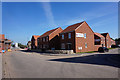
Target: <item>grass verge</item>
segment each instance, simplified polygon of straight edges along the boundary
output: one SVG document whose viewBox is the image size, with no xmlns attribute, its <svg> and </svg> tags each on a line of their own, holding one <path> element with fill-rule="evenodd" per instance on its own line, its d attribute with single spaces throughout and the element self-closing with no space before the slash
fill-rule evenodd
<svg viewBox="0 0 120 80">
<path fill-rule="evenodd" d="M 85 53 L 94 53 L 98 51 L 89 51 L 87 52 L 79 52 L 76 54 Z"/>
</svg>

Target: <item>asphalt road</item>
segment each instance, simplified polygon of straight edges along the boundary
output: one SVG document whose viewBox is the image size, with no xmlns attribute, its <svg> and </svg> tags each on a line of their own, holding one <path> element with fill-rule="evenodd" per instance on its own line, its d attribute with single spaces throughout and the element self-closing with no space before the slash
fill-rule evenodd
<svg viewBox="0 0 120 80">
<path fill-rule="evenodd" d="M 5 78 L 118 78 L 118 68 L 120 68 L 120 66 L 118 63 L 117 59 L 116 59 L 113 57 L 119 56 L 118 53 L 118 49 L 114 49 L 116 50 L 111 50 L 110 52 L 106 53 L 98 53 L 90 54 L 92 53 L 87 54 L 77 55 L 60 56 L 52 55 L 53 56 L 47 55 L 42 55 L 37 53 L 20 51 L 7 52 L 7 53 L 3 55 L 3 73 L 2 77 Z"/>
<path fill-rule="evenodd" d="M 2 54 L 0 52 L 0 79 L 2 79 Z"/>
</svg>

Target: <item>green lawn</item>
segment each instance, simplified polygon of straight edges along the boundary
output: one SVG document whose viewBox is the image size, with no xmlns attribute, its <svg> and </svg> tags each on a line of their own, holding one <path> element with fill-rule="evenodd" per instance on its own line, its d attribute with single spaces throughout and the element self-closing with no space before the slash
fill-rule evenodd
<svg viewBox="0 0 120 80">
<path fill-rule="evenodd" d="M 110 49 L 116 49 L 114 48 L 107 48 Z"/>
</svg>

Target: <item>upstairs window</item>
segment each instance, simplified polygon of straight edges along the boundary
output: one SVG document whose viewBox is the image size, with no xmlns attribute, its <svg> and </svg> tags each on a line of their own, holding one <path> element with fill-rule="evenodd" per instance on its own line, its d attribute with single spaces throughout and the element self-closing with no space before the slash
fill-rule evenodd
<svg viewBox="0 0 120 80">
<path fill-rule="evenodd" d="M 62 34 L 62 39 L 64 39 L 64 34 Z"/>
<path fill-rule="evenodd" d="M 71 39 L 71 33 L 69 33 L 68 36 L 69 39 Z"/>
<path fill-rule="evenodd" d="M 43 42 L 45 42 L 45 38 L 43 38 Z"/>
<path fill-rule="evenodd" d="M 37 42 L 39 42 L 39 38 L 38 37 Z"/>
<path fill-rule="evenodd" d="M 46 37 L 46 41 L 48 41 L 48 37 Z"/>
<path fill-rule="evenodd" d="M 42 43 L 42 38 L 40 39 L 41 41 Z"/>
<path fill-rule="evenodd" d="M 84 33 L 84 38 L 86 38 L 86 33 Z"/>
</svg>

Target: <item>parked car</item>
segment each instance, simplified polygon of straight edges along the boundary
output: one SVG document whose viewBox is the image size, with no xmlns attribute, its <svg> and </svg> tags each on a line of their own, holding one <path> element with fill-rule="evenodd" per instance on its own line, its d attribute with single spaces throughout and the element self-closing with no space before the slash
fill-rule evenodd
<svg viewBox="0 0 120 80">
<path fill-rule="evenodd" d="M 109 49 L 105 47 L 99 47 L 98 52 L 109 52 Z"/>
<path fill-rule="evenodd" d="M 111 48 L 119 48 L 119 46 L 117 45 L 111 45 Z"/>
</svg>

